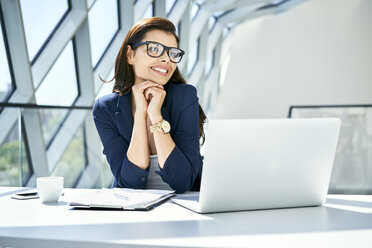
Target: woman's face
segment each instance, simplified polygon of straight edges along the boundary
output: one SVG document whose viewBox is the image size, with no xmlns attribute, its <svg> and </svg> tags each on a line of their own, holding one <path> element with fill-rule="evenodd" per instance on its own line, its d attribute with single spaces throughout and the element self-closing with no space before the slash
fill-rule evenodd
<svg viewBox="0 0 372 248">
<path fill-rule="evenodd" d="M 135 84 L 137 84 L 147 80 L 149 80 L 162 85 L 165 85 L 169 80 L 173 74 L 177 66 L 176 63 L 171 62 L 168 55 L 166 50 L 160 57 L 155 58 L 151 57 L 147 54 L 147 45 L 145 44 L 137 47 L 135 51 L 129 46 L 127 51 L 128 63 L 133 66 L 134 71 L 135 75 Z M 171 47 L 177 47 L 177 43 L 176 39 L 173 34 L 160 30 L 152 30 L 147 32 L 141 41 L 154 41 L 166 46 Z"/>
</svg>

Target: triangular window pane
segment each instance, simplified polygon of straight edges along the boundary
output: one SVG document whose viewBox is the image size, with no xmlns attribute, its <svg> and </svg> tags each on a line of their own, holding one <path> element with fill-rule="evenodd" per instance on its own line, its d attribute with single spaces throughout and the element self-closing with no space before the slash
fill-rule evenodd
<svg viewBox="0 0 372 248">
<path fill-rule="evenodd" d="M 14 89 L 12 82 L 11 75 L 9 67 L 9 63 L 6 52 L 4 40 L 2 27 L 1 26 L 1 21 L 0 23 L 0 101 L 4 101 L 12 90 Z"/>
<path fill-rule="evenodd" d="M 71 40 L 66 46 L 51 69 L 50 70 L 45 78 L 40 85 L 35 94 L 36 103 L 40 105 L 63 105 L 68 106 L 72 104 L 75 100 L 78 95 L 78 89 L 77 84 L 73 45 Z"/>
<path fill-rule="evenodd" d="M 88 14 L 89 30 L 91 47 L 92 61 L 92 66 L 95 67 L 112 40 L 119 27 L 118 20 L 118 15 L 117 0 L 96 0 L 96 1 L 90 10 Z"/>
<path fill-rule="evenodd" d="M 31 175 L 31 170 L 28 161 L 25 147 L 23 139 L 20 147 L 19 140 L 18 123 L 14 125 L 14 126 L 0 147 L 0 185 L 2 186 L 24 186 L 27 182 Z M 22 155 L 20 160 L 20 148 L 22 149 L 21 152 Z M 25 138 L 25 132 L 21 135 Z M 22 185 L 21 184 L 21 173 L 22 175 Z"/>
<path fill-rule="evenodd" d="M 84 131 L 82 127 L 80 127 L 75 134 L 55 168 L 52 174 L 54 176 L 64 176 L 64 187 L 70 188 L 75 187 L 76 184 L 87 163 L 85 154 L 84 135 Z"/>
<path fill-rule="evenodd" d="M 40 0 L 20 0 L 24 28 L 28 51 L 30 61 L 32 61 L 38 52 L 55 28 L 68 9 L 69 8 L 67 0 L 50 1 Z"/>
</svg>

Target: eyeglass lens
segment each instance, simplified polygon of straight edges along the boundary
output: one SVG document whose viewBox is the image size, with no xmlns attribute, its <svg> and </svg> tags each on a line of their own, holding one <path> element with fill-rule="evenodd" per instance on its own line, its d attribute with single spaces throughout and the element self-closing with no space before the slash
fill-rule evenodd
<svg viewBox="0 0 372 248">
<path fill-rule="evenodd" d="M 149 42 L 147 45 L 147 50 L 149 55 L 153 57 L 158 57 L 162 55 L 165 49 L 165 48 L 162 44 L 153 42 Z M 176 48 L 168 48 L 167 51 L 168 55 L 171 61 L 177 63 L 182 59 L 182 51 Z"/>
</svg>

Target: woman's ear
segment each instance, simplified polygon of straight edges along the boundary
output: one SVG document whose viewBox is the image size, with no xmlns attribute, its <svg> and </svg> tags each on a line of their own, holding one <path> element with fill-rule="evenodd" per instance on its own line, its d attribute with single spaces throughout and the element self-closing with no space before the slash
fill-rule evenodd
<svg viewBox="0 0 372 248">
<path fill-rule="evenodd" d="M 128 64 L 133 65 L 134 63 L 134 51 L 132 49 L 130 45 L 128 45 L 127 48 L 127 58 Z"/>
</svg>

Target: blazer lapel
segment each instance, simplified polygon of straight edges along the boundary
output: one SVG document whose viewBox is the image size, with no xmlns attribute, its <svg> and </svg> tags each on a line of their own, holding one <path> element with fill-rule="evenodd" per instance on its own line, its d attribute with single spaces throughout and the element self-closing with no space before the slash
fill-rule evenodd
<svg viewBox="0 0 372 248">
<path fill-rule="evenodd" d="M 126 95 L 118 96 L 118 99 L 115 114 L 116 121 L 116 125 L 118 129 L 120 134 L 126 139 L 128 143 L 130 142 L 132 133 L 133 125 L 133 117 L 132 113 L 131 104 L 130 94 L 124 94 Z"/>
</svg>

